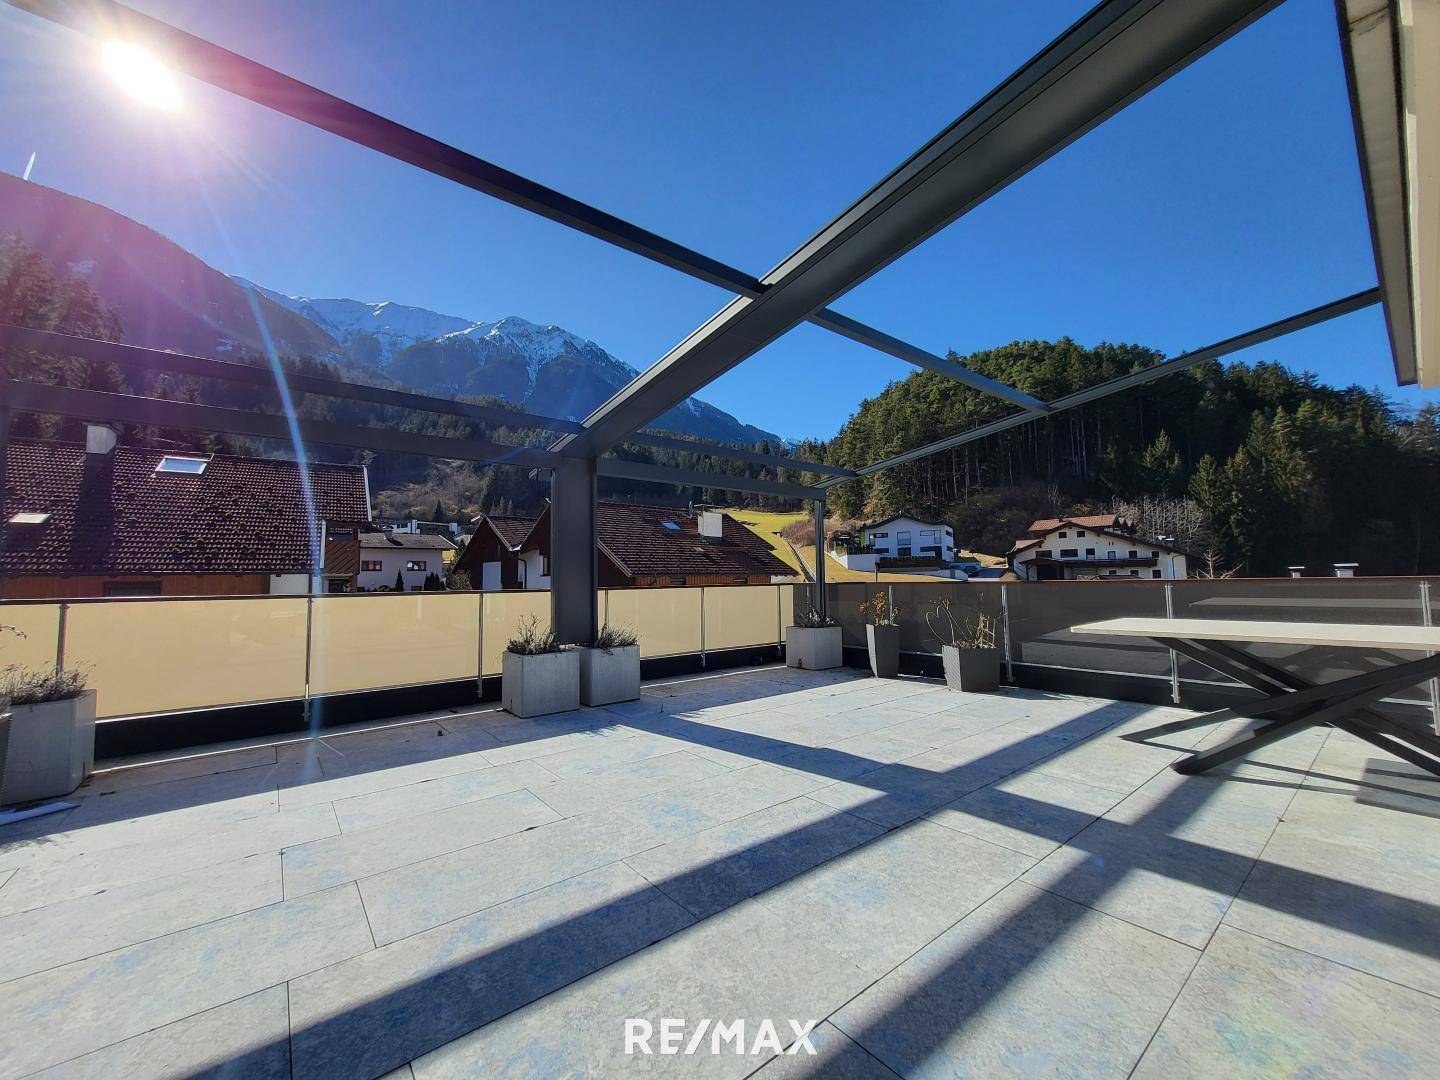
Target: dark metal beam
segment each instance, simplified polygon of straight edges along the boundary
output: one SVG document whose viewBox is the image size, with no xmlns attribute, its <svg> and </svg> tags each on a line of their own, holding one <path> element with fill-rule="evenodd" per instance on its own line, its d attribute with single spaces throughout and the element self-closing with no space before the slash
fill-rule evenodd
<svg viewBox="0 0 1440 1080">
<path fill-rule="evenodd" d="M 614 478 L 760 494 L 767 494 L 798 499 L 814 499 L 822 493 L 819 488 L 780 482 L 674 468 L 613 458 L 603 458 L 598 461 L 598 475 Z"/>
<path fill-rule="evenodd" d="M 275 375 L 271 368 L 234 362 L 0 324 L 0 348 L 26 349 L 89 360 L 113 362 L 129 370 L 147 373 L 157 371 L 237 382 L 277 390 Z M 522 412 L 286 371 L 285 380 L 290 390 L 392 407 L 459 417 L 516 428 L 532 428 L 563 433 L 583 430 L 577 422 Z"/>
<path fill-rule="evenodd" d="M 364 428 L 313 420 L 296 420 L 294 432 L 285 416 L 72 388 L 8 381 L 3 386 L 6 406 L 16 411 L 69 417 L 90 421 L 171 427 L 186 430 L 275 440 L 291 444 L 297 434 L 302 443 L 486 463 L 548 468 L 556 466 L 559 456 L 545 450 L 472 440 L 454 439 L 372 427 Z"/>
<path fill-rule="evenodd" d="M 850 477 L 856 474 L 850 469 L 821 463 L 766 454 L 725 445 L 718 445 L 646 433 L 637 433 L 626 440 L 631 443 L 703 455 L 715 456 L 799 472 L 803 471 L 827 475 Z"/>
<path fill-rule="evenodd" d="M 563 460 L 551 473 L 551 490 L 549 551 L 550 555 L 551 625 L 561 644 L 591 644 L 599 628 L 597 559 L 596 460 L 569 458 Z"/>
<path fill-rule="evenodd" d="M 1374 305 L 1381 301 L 1381 289 L 1373 288 L 1184 354 L 1158 364 L 1049 402 L 1051 413 L 1055 414 L 1173 374 L 1203 362 L 1227 355 Z M 1016 413 L 952 436 L 930 443 L 858 469 L 857 475 L 866 476 L 993 435 L 1038 419 L 1033 413 Z M 819 486 L 826 489 L 843 482 L 844 478 L 822 481 Z"/>
<path fill-rule="evenodd" d="M 193 77 L 295 119 L 742 296 L 759 297 L 767 287 L 755 277 L 589 205 L 139 12 L 108 0 L 6 0 L 14 6 L 86 34 L 101 36 L 123 35 L 152 44 L 165 60 Z M 810 321 L 910 363 L 933 370 L 1032 409 L 1044 408 L 1038 400 L 835 312 L 820 311 Z"/>
<path fill-rule="evenodd" d="M 562 437 L 555 448 L 573 456 L 596 456 L 646 425 L 1046 159 L 1273 7 L 1278 0 L 1110 0 L 1098 6 L 761 280 L 766 289 L 758 298 L 738 297 L 586 419 L 586 434 Z"/>
</svg>

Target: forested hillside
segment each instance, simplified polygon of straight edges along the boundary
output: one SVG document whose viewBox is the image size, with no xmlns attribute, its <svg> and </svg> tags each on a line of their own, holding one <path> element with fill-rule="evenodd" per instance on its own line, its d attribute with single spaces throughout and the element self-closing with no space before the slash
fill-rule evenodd
<svg viewBox="0 0 1440 1080">
<path fill-rule="evenodd" d="M 1172 535 L 1217 572 L 1282 575 L 1287 565 L 1358 561 L 1364 574 L 1440 573 L 1440 411 L 1433 407 L 1405 416 L 1380 394 L 1356 387 L 1335 389 L 1271 363 L 1223 365 L 1212 362 L 1097 402 L 831 489 L 832 514 L 870 518 L 906 509 L 951 521 L 961 548 L 1003 554 L 1034 518 L 1073 512 L 1124 510 L 1148 532 Z M 832 441 L 796 446 L 795 457 L 857 467 L 1007 415 L 1013 407 L 931 372 L 917 372 L 861 404 Z M 377 513 L 459 516 L 488 512 L 539 512 L 549 487 L 533 470 L 313 448 L 319 458 L 368 463 Z M 951 359 L 1047 401 L 1156 363 L 1161 354 L 1137 345 L 1082 346 L 1064 341 L 1023 342 Z M 0 242 L 0 321 L 118 340 L 121 321 L 82 279 L 56 276 L 42 256 L 14 238 Z M 268 411 L 279 408 L 273 391 L 155 374 L 141 379 L 109 366 L 27 354 L 0 358 L 21 378 Z M 453 437 L 544 444 L 547 433 L 301 394 L 296 403 L 300 416 Z M 628 458 L 728 474 L 814 483 L 817 476 L 668 450 L 626 446 L 619 453 Z M 602 497 L 735 505 L 738 496 L 724 489 L 601 481 Z M 124 433 L 125 440 L 199 449 L 286 453 L 286 447 L 175 431 L 140 429 Z M 79 439 L 79 424 L 21 416 L 15 434 Z M 343 372 L 323 360 L 282 356 L 286 368 L 339 378 Z M 742 505 L 775 510 L 797 508 L 790 500 L 761 496 L 743 500 Z M 783 447 L 762 441 L 752 448 L 783 456 Z"/>
<path fill-rule="evenodd" d="M 1337 390 L 1271 363 L 1222 365 L 1212 361 L 1175 376 L 836 488 L 831 499 L 840 513 L 877 515 L 908 508 L 942 515 L 955 524 L 957 543 L 983 550 L 1004 551 L 1034 517 L 1129 506 L 1157 530 L 1178 535 L 1200 554 L 1211 549 L 1217 566 L 1252 574 L 1284 573 L 1286 565 L 1359 561 L 1365 574 L 1440 571 L 1440 414 L 1431 406 L 1413 417 L 1401 416 L 1383 396 L 1357 387 Z M 827 461 L 854 467 L 1005 416 L 1013 407 L 932 373 L 920 371 L 864 403 L 824 451 Z M 1160 361 L 1161 354 L 1135 345 L 1102 345 L 1091 350 L 1064 339 L 1058 342 L 1021 342 L 953 359 L 1047 401 Z"/>
</svg>

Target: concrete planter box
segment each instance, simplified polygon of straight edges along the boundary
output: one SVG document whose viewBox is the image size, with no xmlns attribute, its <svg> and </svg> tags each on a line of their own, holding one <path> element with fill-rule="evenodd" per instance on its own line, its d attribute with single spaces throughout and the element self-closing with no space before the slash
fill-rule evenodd
<svg viewBox="0 0 1440 1080">
<path fill-rule="evenodd" d="M 577 709 L 579 705 L 580 661 L 579 650 L 565 649 L 559 652 L 530 655 L 505 652 L 502 661 L 502 707 L 518 717 L 526 718 Z"/>
<path fill-rule="evenodd" d="M 590 647 L 582 647 L 576 650 L 579 656 L 580 699 L 582 704 L 589 706 L 599 706 L 638 699 L 641 695 L 640 652 L 638 644 L 608 650 Z"/>
<path fill-rule="evenodd" d="M 808 670 L 823 670 L 842 666 L 842 631 L 839 626 L 814 628 L 791 626 L 786 629 L 785 640 L 786 666 Z"/>
<path fill-rule="evenodd" d="M 4 772 L 0 794 L 0 805 L 10 805 L 66 795 L 75 790 L 94 770 L 96 691 L 87 691 L 74 698 L 34 705 L 12 705 Z"/>
<path fill-rule="evenodd" d="M 950 689 L 968 692 L 988 692 L 996 690 L 999 686 L 1001 661 L 1000 650 L 996 648 L 962 649 L 952 646 L 942 646 L 943 665 L 947 684 Z"/>
<path fill-rule="evenodd" d="M 894 678 L 898 676 L 900 628 L 895 625 L 880 625 L 866 624 L 866 632 L 869 661 L 872 672 L 877 678 Z"/>
</svg>

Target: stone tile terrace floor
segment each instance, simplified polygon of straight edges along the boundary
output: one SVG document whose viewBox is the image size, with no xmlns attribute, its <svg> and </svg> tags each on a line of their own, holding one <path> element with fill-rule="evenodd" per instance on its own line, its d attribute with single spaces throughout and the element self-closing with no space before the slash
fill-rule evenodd
<svg viewBox="0 0 1440 1080">
<path fill-rule="evenodd" d="M 1143 745 L 1122 736 L 1174 717 L 1173 710 L 1025 691 L 963 696 L 931 682 L 769 668 L 647 686 L 641 702 L 525 722 L 496 711 L 447 712 L 309 741 L 247 747 L 101 772 L 81 793 L 78 809 L 0 831 L 0 1077 L 234 1077 L 715 1076 L 1062 1076 L 1440 1076 L 1440 785 L 1340 733 L 1317 729 L 1212 777 L 1182 778 L 1166 767 L 1185 746 L 1224 738 L 1234 725 Z M 747 1044 L 770 1018 L 788 1044 L 791 1019 L 816 1021 L 816 1057 L 711 1055 L 625 1056 L 624 1019 L 747 1020 Z"/>
</svg>

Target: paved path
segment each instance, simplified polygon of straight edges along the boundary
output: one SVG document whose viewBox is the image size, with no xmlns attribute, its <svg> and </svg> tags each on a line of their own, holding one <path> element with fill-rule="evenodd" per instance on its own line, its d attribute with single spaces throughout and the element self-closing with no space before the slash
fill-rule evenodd
<svg viewBox="0 0 1440 1080">
<path fill-rule="evenodd" d="M 1440 785 L 1342 735 L 1317 729 L 1212 775 L 1180 778 L 1166 766 L 1190 746 L 1225 739 L 1236 728 L 1187 732 L 1168 746 L 1140 745 L 1121 736 L 1179 715 L 1170 709 L 1030 692 L 962 696 L 934 683 L 769 668 L 647 686 L 642 702 L 525 722 L 494 711 L 438 714 L 307 742 L 255 746 L 102 773 L 69 813 L 0 831 L 0 1077 L 510 1077 L 671 1075 L 712 1077 L 1075 1076 L 1440 1076 Z M 701 1020 L 747 1023 L 747 1051 L 772 1021 L 782 1045 L 795 1045 L 789 1020 L 811 1023 L 817 1056 L 715 1053 L 707 1031 L 691 1056 L 625 1055 L 625 1019 L 648 1020 L 657 1052 L 663 1018 L 683 1018 L 682 1051 Z"/>
</svg>

